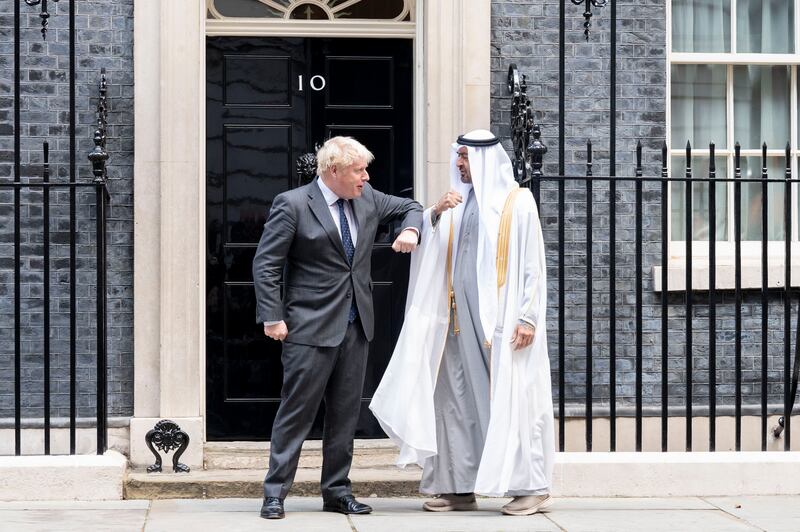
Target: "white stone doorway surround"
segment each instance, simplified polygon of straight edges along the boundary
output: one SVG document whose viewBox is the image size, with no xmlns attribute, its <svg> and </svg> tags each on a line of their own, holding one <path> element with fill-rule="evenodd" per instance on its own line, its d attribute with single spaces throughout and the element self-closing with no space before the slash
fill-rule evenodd
<svg viewBox="0 0 800 532">
<path fill-rule="evenodd" d="M 372 25 L 361 22 L 279 21 L 257 24 L 237 19 L 207 23 L 205 0 L 137 0 L 134 5 L 135 121 L 134 206 L 134 411 L 130 431 L 131 463 L 137 467 L 154 462 L 143 438 L 159 419 L 170 418 L 190 434 L 191 442 L 181 461 L 193 468 L 203 467 L 205 399 L 205 270 L 205 35 L 396 37 L 389 24 Z M 470 129 L 490 126 L 490 0 L 416 0 L 416 24 L 406 36 L 415 40 L 416 61 L 415 100 L 416 171 L 415 184 L 417 199 L 427 205 L 447 189 L 450 145 L 458 134 Z"/>
</svg>

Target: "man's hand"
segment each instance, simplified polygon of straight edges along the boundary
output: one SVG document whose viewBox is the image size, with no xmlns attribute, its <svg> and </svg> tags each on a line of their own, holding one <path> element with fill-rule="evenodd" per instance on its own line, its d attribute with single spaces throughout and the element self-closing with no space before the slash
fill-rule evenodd
<svg viewBox="0 0 800 532">
<path fill-rule="evenodd" d="M 264 334 L 270 338 L 278 341 L 282 341 L 286 338 L 288 334 L 288 330 L 286 325 L 284 321 L 280 321 L 280 322 L 273 325 L 264 325 Z"/>
<path fill-rule="evenodd" d="M 514 333 L 511 339 L 512 347 L 513 350 L 519 350 L 529 346 L 533 341 L 535 334 L 535 328 L 529 324 L 518 324 Z"/>
<path fill-rule="evenodd" d="M 415 230 L 406 229 L 401 232 L 392 245 L 392 248 L 395 252 L 408 253 L 412 252 L 416 249 L 418 241 L 418 235 Z"/>
<path fill-rule="evenodd" d="M 433 208 L 436 215 L 438 216 L 447 210 L 454 208 L 458 205 L 463 202 L 462 196 L 454 190 L 450 190 L 435 204 Z"/>
</svg>

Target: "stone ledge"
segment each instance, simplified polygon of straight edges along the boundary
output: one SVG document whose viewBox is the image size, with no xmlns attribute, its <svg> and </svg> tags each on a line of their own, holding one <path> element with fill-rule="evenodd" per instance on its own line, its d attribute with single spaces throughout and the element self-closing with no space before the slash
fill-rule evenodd
<svg viewBox="0 0 800 532">
<path fill-rule="evenodd" d="M 263 496 L 263 482 L 265 470 L 237 470 L 210 470 L 179 474 L 173 473 L 149 474 L 140 470 L 130 472 L 125 483 L 125 499 L 176 499 L 199 498 L 247 498 Z M 422 471 L 414 466 L 404 470 L 394 469 L 353 469 L 350 475 L 353 485 L 353 491 L 356 496 L 363 497 L 378 496 L 382 497 L 391 496 L 398 497 L 417 496 Z M 291 490 L 291 496 L 319 496 L 320 469 L 299 469 Z"/>
<path fill-rule="evenodd" d="M 789 495 L 800 494 L 800 452 L 644 452 L 596 453 L 558 453 L 554 476 L 554 493 L 560 496 L 591 497 L 598 496 L 634 497 L 761 495 Z"/>
<path fill-rule="evenodd" d="M 127 459 L 121 454 L 115 451 L 109 451 L 102 455 L 44 456 L 0 456 L 0 501 L 68 500 L 120 500 L 123 495 L 123 484 L 127 467 Z"/>
<path fill-rule="evenodd" d="M 800 494 L 800 452 L 638 453 L 630 452 L 608 453 L 604 452 L 584 453 L 558 453 L 553 484 L 553 495 L 563 497 L 636 497 L 786 495 Z M 264 469 L 199 470 L 188 474 L 130 472 L 125 487 L 125 498 L 133 499 L 261 497 Z M 355 468 L 351 471 L 354 493 L 361 497 L 417 497 L 421 471 L 416 466 L 402 470 L 394 468 Z M 291 491 L 292 496 L 319 496 L 320 468 L 301 468 Z"/>
</svg>

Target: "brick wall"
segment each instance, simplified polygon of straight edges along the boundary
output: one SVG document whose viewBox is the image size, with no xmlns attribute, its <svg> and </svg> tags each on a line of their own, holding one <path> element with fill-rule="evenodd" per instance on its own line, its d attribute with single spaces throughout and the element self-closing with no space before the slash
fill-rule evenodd
<svg viewBox="0 0 800 532">
<path fill-rule="evenodd" d="M 111 205 L 108 214 L 108 279 L 109 415 L 116 416 L 133 414 L 133 293 L 132 289 L 133 123 L 133 0 L 79 0 L 76 4 L 76 31 L 77 181 L 90 182 L 93 176 L 86 156 L 91 149 L 101 67 L 107 70 L 110 104 L 108 141 Z M 40 6 L 30 7 L 22 2 L 21 65 L 21 180 L 33 182 L 41 181 L 42 141 L 50 143 L 51 182 L 69 181 L 69 61 L 68 2 L 48 3 L 51 15 L 47 40 L 41 38 Z M 22 364 L 23 416 L 41 417 L 43 401 L 43 326 L 42 189 L 22 193 Z M 68 415 L 69 278 L 68 257 L 68 192 L 51 192 L 51 370 L 52 416 Z M 95 301 L 94 192 L 78 193 L 77 360 L 79 416 L 93 416 L 95 409 Z M 13 416 L 14 358 L 13 299 L 14 293 L 13 194 L 3 189 L 0 198 L 0 419 Z M 0 7 L 0 181 L 13 180 L 14 62 L 14 2 L 1 2 Z"/>
</svg>

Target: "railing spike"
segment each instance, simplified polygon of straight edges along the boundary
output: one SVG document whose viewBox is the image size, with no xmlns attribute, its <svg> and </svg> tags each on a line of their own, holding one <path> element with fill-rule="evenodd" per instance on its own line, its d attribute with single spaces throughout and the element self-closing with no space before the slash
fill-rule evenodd
<svg viewBox="0 0 800 532">
<path fill-rule="evenodd" d="M 712 142 L 709 144 L 710 158 L 709 169 L 712 173 L 716 170 L 715 151 L 715 144 L 716 143 Z"/>
</svg>

